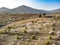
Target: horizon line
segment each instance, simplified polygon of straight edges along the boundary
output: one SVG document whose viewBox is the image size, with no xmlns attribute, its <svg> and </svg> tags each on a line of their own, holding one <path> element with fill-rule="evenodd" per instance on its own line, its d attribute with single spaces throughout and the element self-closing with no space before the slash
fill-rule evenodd
<svg viewBox="0 0 60 45">
<path fill-rule="evenodd" d="M 2 8 L 13 9 L 23 6 L 29 7 L 34 9 L 41 10 L 47 10 L 48 11 L 53 10 L 60 9 L 60 8 L 52 9 L 44 9 L 34 8 L 30 6 L 25 5 L 21 5 L 13 8 L 3 7 L 5 6 L 1 7 L 0 6 L 0 10 Z"/>
</svg>

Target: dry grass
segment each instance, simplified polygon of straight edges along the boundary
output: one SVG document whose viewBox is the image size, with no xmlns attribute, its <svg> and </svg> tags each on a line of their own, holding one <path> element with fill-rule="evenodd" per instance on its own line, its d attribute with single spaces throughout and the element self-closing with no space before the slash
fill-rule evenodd
<svg viewBox="0 0 60 45">
<path fill-rule="evenodd" d="M 56 32 L 60 30 L 60 20 L 59 19 L 49 18 L 33 18 L 35 19 L 30 19 L 19 21 L 13 22 L 1 28 L 1 29 L 5 29 L 6 32 L 8 26 L 9 27 L 13 27 L 7 32 L 10 33 L 11 33 L 12 31 L 13 35 L 19 35 L 17 36 L 19 45 L 46 45 L 44 44 L 49 42 L 50 44 L 51 45 L 55 42 L 53 40 L 56 36 Z M 52 30 L 54 31 L 54 35 L 50 35 L 49 32 Z M 30 38 L 30 36 L 31 38 L 33 34 L 34 35 L 34 39 L 37 37 L 37 40 L 34 40 Z M 18 37 L 23 36 L 20 38 Z M 52 25 L 55 24 L 55 26 Z M 21 32 L 22 34 L 23 35 L 20 34 Z M 52 29 L 54 28 L 55 30 Z M 11 36 L 11 35 L 10 34 L 10 36 Z M 35 38 L 35 36 L 36 36 L 36 37 Z M 22 40 L 23 40 L 23 41 L 22 42 Z M 27 40 L 28 40 L 28 41 L 27 42 Z"/>
</svg>

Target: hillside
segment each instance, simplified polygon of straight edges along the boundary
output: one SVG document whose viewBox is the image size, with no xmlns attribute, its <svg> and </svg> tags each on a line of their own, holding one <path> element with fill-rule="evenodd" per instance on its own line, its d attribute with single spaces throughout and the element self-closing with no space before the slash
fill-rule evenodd
<svg viewBox="0 0 60 45">
<path fill-rule="evenodd" d="M 43 14 L 16 14 L 4 13 L 0 13 L 0 28 L 3 26 L 7 25 L 13 22 L 24 20 L 37 18 L 41 17 L 39 18 L 44 17 L 45 17 L 49 18 L 55 16 L 58 18 L 60 18 L 60 15 L 59 17 L 60 14 L 52 14 L 48 14 L 44 16 Z"/>
<path fill-rule="evenodd" d="M 4 26 L 5 25 L 9 24 L 13 22 L 24 20 L 36 18 L 38 18 L 40 14 L 14 14 L 6 13 L 2 13 L 4 14 L 0 14 L 0 27 Z"/>
<path fill-rule="evenodd" d="M 58 38 L 56 38 L 57 36 L 56 35 L 58 34 L 56 34 L 60 29 L 60 19 L 50 18 L 33 18 L 35 19 L 31 19 L 20 21 L 14 22 L 5 26 L 1 28 L 0 33 L 0 41 L 1 39 L 0 45 L 48 45 L 46 44 L 51 45 L 55 44 L 59 45 L 60 44 Z M 56 40 L 57 40 L 57 41 L 56 42 Z M 3 43 L 2 44 L 2 42 L 3 42 Z"/>
</svg>

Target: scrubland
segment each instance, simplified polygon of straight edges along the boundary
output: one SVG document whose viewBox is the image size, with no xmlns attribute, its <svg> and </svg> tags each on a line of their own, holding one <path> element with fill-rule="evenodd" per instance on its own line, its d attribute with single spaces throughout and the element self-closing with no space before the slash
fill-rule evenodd
<svg viewBox="0 0 60 45">
<path fill-rule="evenodd" d="M 56 18 L 54 17 L 50 18 L 42 17 L 36 17 L 38 18 L 33 18 L 24 20 L 20 20 L 12 22 L 0 28 L 0 45 L 59 45 L 60 44 L 60 40 L 59 40 L 57 32 L 59 32 L 60 30 L 60 18 Z"/>
</svg>

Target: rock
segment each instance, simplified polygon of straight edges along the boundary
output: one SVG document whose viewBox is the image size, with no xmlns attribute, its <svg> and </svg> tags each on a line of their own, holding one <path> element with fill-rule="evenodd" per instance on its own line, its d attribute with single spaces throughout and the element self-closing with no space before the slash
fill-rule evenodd
<svg viewBox="0 0 60 45">
<path fill-rule="evenodd" d="M 50 35 L 54 33 L 54 31 L 52 29 L 49 33 Z"/>
<path fill-rule="evenodd" d="M 29 33 L 33 32 L 33 29 L 28 29 L 27 32 Z"/>
<path fill-rule="evenodd" d="M 60 39 L 60 31 L 58 31 L 57 34 L 57 39 Z"/>
<path fill-rule="evenodd" d="M 52 45 L 56 45 L 54 42 Z"/>
</svg>

